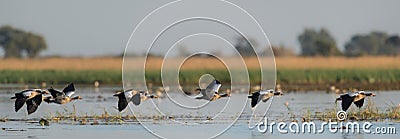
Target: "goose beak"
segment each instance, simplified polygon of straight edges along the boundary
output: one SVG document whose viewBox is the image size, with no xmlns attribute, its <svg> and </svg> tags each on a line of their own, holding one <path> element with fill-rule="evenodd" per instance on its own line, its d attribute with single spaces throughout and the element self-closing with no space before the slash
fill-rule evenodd
<svg viewBox="0 0 400 139">
<path fill-rule="evenodd" d="M 285 95 L 281 92 L 276 92 L 275 91 L 274 96 L 280 96 Z"/>
<path fill-rule="evenodd" d="M 151 94 L 150 98 L 158 98 L 158 96 L 152 95 Z"/>
<path fill-rule="evenodd" d="M 373 96 L 373 97 L 377 95 L 373 93 L 370 95 Z"/>
</svg>

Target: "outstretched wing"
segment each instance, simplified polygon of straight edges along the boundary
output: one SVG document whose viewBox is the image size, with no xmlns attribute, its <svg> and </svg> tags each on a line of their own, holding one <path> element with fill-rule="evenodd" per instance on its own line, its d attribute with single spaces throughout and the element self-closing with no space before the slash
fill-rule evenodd
<svg viewBox="0 0 400 139">
<path fill-rule="evenodd" d="M 64 88 L 62 92 L 65 93 L 66 96 L 71 97 L 75 92 L 75 88 L 73 83 L 68 84 L 65 88 Z"/>
<path fill-rule="evenodd" d="M 118 110 L 121 111 L 125 109 L 127 107 L 128 103 L 128 102 L 125 98 L 124 96 L 124 98 L 120 97 L 118 103 Z"/>
<path fill-rule="evenodd" d="M 20 110 L 25 103 L 27 98 L 23 97 L 17 97 L 17 99 L 15 101 L 15 112 L 18 112 L 19 110 L 19 108 Z"/>
<path fill-rule="evenodd" d="M 259 101 L 260 92 L 259 94 L 259 92 L 255 92 L 251 94 L 253 95 L 248 97 L 251 97 L 252 101 L 251 99 L 251 106 L 252 108 L 256 106 Z"/>
<path fill-rule="evenodd" d="M 117 96 L 118 98 L 118 110 L 121 111 L 125 109 L 127 107 L 128 103 L 128 102 L 124 93 L 125 92 L 121 92 L 116 94 L 112 95 L 114 96 Z"/>
<path fill-rule="evenodd" d="M 355 105 L 359 108 L 361 108 L 362 107 L 364 102 L 364 98 L 363 98 L 359 100 L 354 102 Z"/>
<path fill-rule="evenodd" d="M 140 93 L 135 93 L 137 94 L 133 95 L 131 101 L 132 99 L 133 104 L 138 105 L 139 105 L 141 101 L 141 97 Z"/>
<path fill-rule="evenodd" d="M 218 93 L 220 86 L 221 88 L 221 83 L 217 80 L 213 80 L 207 87 L 206 89 L 201 91 L 202 95 L 207 97 L 208 98 L 212 98 L 216 92 L 217 93 Z"/>
<path fill-rule="evenodd" d="M 355 97 L 356 96 L 351 96 L 347 94 L 345 95 L 343 95 L 341 96 L 342 100 L 342 109 L 343 111 L 347 111 L 350 106 L 352 103 Z"/>
<path fill-rule="evenodd" d="M 37 95 L 31 99 L 29 99 L 26 101 L 27 105 L 27 107 L 28 115 L 35 112 L 41 103 L 42 101 L 42 95 Z"/>
</svg>

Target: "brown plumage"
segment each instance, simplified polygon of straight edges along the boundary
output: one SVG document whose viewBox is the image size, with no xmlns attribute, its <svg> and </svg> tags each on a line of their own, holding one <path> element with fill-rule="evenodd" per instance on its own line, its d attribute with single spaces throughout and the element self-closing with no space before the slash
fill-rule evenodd
<svg viewBox="0 0 400 139">
<path fill-rule="evenodd" d="M 224 94 L 220 94 L 218 93 L 220 86 L 221 88 L 221 84 L 218 80 L 214 80 L 205 88 L 207 89 L 197 89 L 193 92 L 186 92 L 184 93 L 188 95 L 195 94 L 200 94 L 202 95 L 195 98 L 198 99 L 202 99 L 212 101 L 219 99 L 223 97 L 230 97 L 230 94 L 228 93 Z"/>
<path fill-rule="evenodd" d="M 271 97 L 276 96 L 283 95 L 282 93 L 278 91 L 276 92 L 273 90 L 263 90 L 261 91 L 253 92 L 252 95 L 248 96 L 248 98 L 251 98 L 251 106 L 252 110 L 260 101 L 264 102 L 267 102 Z"/>
<path fill-rule="evenodd" d="M 149 98 L 159 98 L 156 96 L 152 95 L 147 92 L 134 90 L 132 89 L 128 89 L 130 90 L 122 91 L 117 91 L 113 96 L 119 97 L 118 98 L 118 110 L 121 111 L 122 111 L 128 106 L 129 102 L 133 102 L 134 105 L 138 105 L 142 102 L 148 99 Z"/>
<path fill-rule="evenodd" d="M 74 84 L 72 83 L 71 83 L 68 85 L 61 91 L 56 90 L 51 87 L 51 88 L 47 90 L 51 93 L 52 97 L 53 98 L 47 98 L 45 101 L 49 103 L 64 104 L 68 103 L 74 100 L 83 99 L 79 96 L 72 97 L 72 96 L 75 92 Z"/>
<path fill-rule="evenodd" d="M 375 94 L 370 92 L 359 91 L 357 92 L 344 94 L 340 96 L 340 97 L 335 100 L 335 104 L 338 101 L 342 101 L 341 103 L 343 112 L 344 111 L 347 111 L 351 104 L 353 103 L 359 108 L 361 108 L 363 106 L 365 97 L 370 96 L 375 96 Z"/>
<path fill-rule="evenodd" d="M 37 110 L 43 99 L 43 94 L 47 94 L 49 93 L 45 91 L 40 89 L 28 89 L 30 90 L 25 90 L 18 93 L 15 93 L 15 96 L 11 97 L 11 99 L 16 99 L 15 102 L 15 111 L 18 112 L 26 102 L 27 106 L 28 115 L 33 113 Z"/>
</svg>

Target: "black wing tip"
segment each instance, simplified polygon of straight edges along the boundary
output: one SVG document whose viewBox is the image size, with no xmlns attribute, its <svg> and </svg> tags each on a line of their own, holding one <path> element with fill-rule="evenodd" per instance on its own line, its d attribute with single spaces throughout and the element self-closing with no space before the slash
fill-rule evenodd
<svg viewBox="0 0 400 139">
<path fill-rule="evenodd" d="M 126 103 L 126 106 L 124 102 L 124 104 L 121 102 L 119 102 L 118 107 L 119 112 L 123 111 L 128 105 Z"/>
<path fill-rule="evenodd" d="M 256 105 L 257 104 L 251 104 L 251 108 L 254 109 Z"/>
<path fill-rule="evenodd" d="M 35 112 L 36 111 L 28 111 L 28 115 L 29 115 Z"/>
<path fill-rule="evenodd" d="M 220 81 L 219 81 L 216 79 L 214 80 L 216 84 L 221 84 Z"/>
<path fill-rule="evenodd" d="M 257 105 L 258 101 L 258 98 L 255 96 L 251 96 L 252 100 L 251 101 L 251 107 L 253 108 Z"/>
<path fill-rule="evenodd" d="M 27 107 L 28 115 L 29 115 L 35 112 L 38 108 L 41 102 L 42 97 L 40 95 L 40 99 L 39 97 L 36 97 L 32 99 L 27 101 L 26 104 L 27 102 Z"/>
<path fill-rule="evenodd" d="M 119 112 L 123 111 L 125 109 L 119 106 L 118 109 Z"/>
<path fill-rule="evenodd" d="M 72 91 L 75 91 L 74 83 L 72 82 L 68 84 L 63 90 L 64 93 Z"/>
</svg>

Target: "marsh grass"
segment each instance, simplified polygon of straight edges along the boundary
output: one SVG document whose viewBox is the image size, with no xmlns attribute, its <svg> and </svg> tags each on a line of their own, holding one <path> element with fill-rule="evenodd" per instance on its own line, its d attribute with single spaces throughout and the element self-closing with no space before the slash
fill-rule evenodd
<svg viewBox="0 0 400 139">
<path fill-rule="evenodd" d="M 302 69 L 282 69 L 277 71 L 277 83 L 281 84 L 283 90 L 291 91 L 312 90 L 325 90 L 333 85 L 339 88 L 363 88 L 369 90 L 389 90 L 400 89 L 400 73 L 398 69 L 316 69 L 304 70 Z M 78 84 L 92 84 L 98 80 L 101 84 L 122 84 L 122 73 L 118 70 L 0 70 L 0 84 L 11 84 L 15 83 L 22 84 L 33 84 L 40 87 L 41 83 L 54 84 L 64 84 L 72 81 Z M 196 70 L 182 70 L 179 74 L 179 80 L 181 84 L 188 85 L 197 85 L 199 78 L 204 74 L 211 74 L 226 86 L 230 86 L 231 80 L 229 71 L 222 69 L 198 69 Z M 159 70 L 147 70 L 145 76 L 147 82 L 156 85 L 162 85 L 161 74 Z M 250 80 L 250 85 L 253 86 L 261 83 L 261 74 L 259 70 L 250 68 L 248 72 Z M 247 82 L 243 81 L 243 85 Z"/>
<path fill-rule="evenodd" d="M 400 106 L 396 106 L 395 104 L 392 104 L 392 106 L 388 106 L 390 107 L 386 110 L 386 115 L 387 113 L 386 117 L 394 119 L 399 119 L 400 121 Z"/>
<path fill-rule="evenodd" d="M 110 125 L 133 124 L 139 124 L 138 117 L 145 122 L 149 122 L 157 124 L 162 123 L 168 120 L 175 120 L 184 122 L 191 121 L 197 121 L 214 120 L 205 114 L 199 114 L 175 115 L 144 115 L 138 112 L 135 116 L 125 113 L 127 112 L 113 112 L 111 113 L 105 110 L 99 115 L 95 114 L 82 113 L 78 114 L 76 107 L 74 105 L 69 110 L 66 106 L 63 110 L 49 113 L 43 118 L 48 120 L 52 123 L 66 124 L 79 125 Z M 356 109 L 352 108 L 347 112 L 348 116 L 347 120 L 350 121 L 400 121 L 400 107 L 392 104 L 384 111 L 379 111 L 375 105 L 372 100 L 367 100 L 368 104 L 361 109 Z M 309 109 L 303 112 L 298 114 L 293 112 L 292 108 L 287 105 L 285 105 L 288 111 L 289 119 L 285 120 L 285 118 L 281 121 L 286 121 L 299 122 L 322 121 L 326 122 L 331 121 L 337 121 L 336 114 L 338 109 L 334 106 L 334 108 L 326 109 L 325 111 L 321 111 L 313 112 Z M 42 118 L 32 119 L 9 119 L 6 117 L 0 117 L 1 122 L 16 121 L 35 122 L 40 120 Z M 246 123 L 249 117 L 244 117 L 242 116 Z M 229 118 L 235 118 L 233 117 L 226 117 Z M 224 121 L 216 121 L 218 122 L 222 122 Z"/>
<path fill-rule="evenodd" d="M 400 106 L 396 105 L 393 103 L 384 111 L 380 111 L 374 102 L 369 98 L 366 99 L 367 103 L 365 106 L 360 109 L 356 108 L 356 109 L 352 108 L 348 110 L 347 115 L 347 120 L 356 121 L 377 121 L 390 120 L 399 121 L 400 119 Z M 311 112 L 308 108 L 305 112 L 301 113 L 303 114 L 297 114 L 301 116 L 299 117 L 289 117 L 292 119 L 301 118 L 303 122 L 316 120 L 320 121 L 324 121 L 326 122 L 330 120 L 333 121 L 338 121 L 336 117 L 336 115 L 339 109 L 337 109 L 338 104 L 337 106 L 333 106 L 333 108 L 327 109 L 324 111 Z M 290 115 L 295 115 L 291 110 L 291 108 L 287 105 L 285 105 Z"/>
<path fill-rule="evenodd" d="M 379 90 L 389 90 L 400 89 L 400 57 L 359 57 L 355 58 L 337 57 L 276 57 L 277 75 L 277 82 L 281 84 L 284 90 L 323 90 L 332 85 L 342 88 L 347 88 L 352 87 Z M 105 84 L 121 84 L 122 74 L 122 58 L 112 57 L 100 57 L 98 58 L 53 58 L 31 59 L 0 59 L 0 83 L 7 84 L 11 83 L 30 84 L 40 84 L 43 82 L 50 84 L 63 84 L 71 81 L 82 84 L 92 84 L 96 81 Z M 185 62 L 181 69 L 180 76 L 181 83 L 186 84 L 197 84 L 199 77 L 204 73 L 211 73 L 219 79 L 225 84 L 230 83 L 229 73 L 224 65 L 216 59 L 210 58 L 191 58 L 189 62 Z M 150 83 L 161 85 L 160 70 L 163 59 L 158 57 L 151 57 L 147 60 L 146 71 L 146 80 Z M 249 73 L 251 84 L 258 84 L 261 82 L 258 59 L 252 57 L 244 59 Z M 132 65 L 140 64 L 145 58 L 137 57 L 132 60 Z M 241 59 L 232 57 L 227 59 L 234 63 Z M 181 62 L 177 57 L 176 62 Z M 204 64 L 205 62 L 214 64 Z"/>
<path fill-rule="evenodd" d="M 168 120 L 176 120 L 183 121 L 187 120 L 192 121 L 197 121 L 214 120 L 208 116 L 203 114 L 199 114 L 193 115 L 194 114 L 182 115 L 145 115 L 138 113 L 135 115 L 137 116 L 126 114 L 126 112 L 121 112 L 111 113 L 105 110 L 99 115 L 93 114 L 84 113 L 82 114 L 78 114 L 75 106 L 73 105 L 71 109 L 69 109 L 66 107 L 61 111 L 57 111 L 49 114 L 44 118 L 54 123 L 66 124 L 81 125 L 112 125 L 119 124 L 117 125 L 124 124 L 140 124 L 136 116 L 138 117 L 145 122 L 159 123 Z M 30 119 L 33 120 L 39 120 L 37 119 Z M 229 118 L 234 118 L 233 116 Z"/>
</svg>

